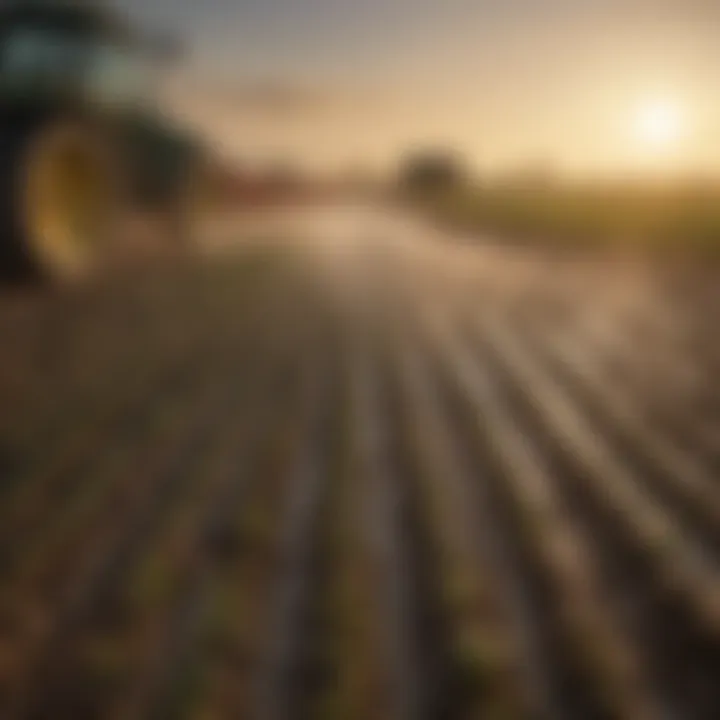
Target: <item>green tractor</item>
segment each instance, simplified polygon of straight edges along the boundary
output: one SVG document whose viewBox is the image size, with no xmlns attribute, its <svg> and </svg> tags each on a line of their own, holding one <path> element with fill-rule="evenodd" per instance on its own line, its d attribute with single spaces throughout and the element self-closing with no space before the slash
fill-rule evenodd
<svg viewBox="0 0 720 720">
<path fill-rule="evenodd" d="M 157 75 L 160 59 L 172 53 L 168 43 L 142 36 L 119 14 L 102 5 L 66 0 L 17 0 L 0 6 L 0 273 L 5 277 L 63 280 L 81 277 L 123 255 L 123 216 L 146 213 L 165 219 L 161 226 L 169 230 L 164 241 L 176 248 L 186 244 L 201 203 L 205 156 L 201 143 L 169 124 L 155 104 L 151 78 Z"/>
</svg>

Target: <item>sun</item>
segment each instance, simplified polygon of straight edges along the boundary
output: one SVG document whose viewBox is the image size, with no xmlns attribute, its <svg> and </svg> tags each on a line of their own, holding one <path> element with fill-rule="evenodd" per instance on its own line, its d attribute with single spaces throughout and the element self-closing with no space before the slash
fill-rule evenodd
<svg viewBox="0 0 720 720">
<path fill-rule="evenodd" d="M 675 148 L 682 138 L 685 128 L 685 119 L 681 103 L 668 99 L 656 99 L 641 104 L 636 111 L 634 122 L 634 133 L 637 140 L 647 148 L 657 152 L 669 151 Z"/>
</svg>

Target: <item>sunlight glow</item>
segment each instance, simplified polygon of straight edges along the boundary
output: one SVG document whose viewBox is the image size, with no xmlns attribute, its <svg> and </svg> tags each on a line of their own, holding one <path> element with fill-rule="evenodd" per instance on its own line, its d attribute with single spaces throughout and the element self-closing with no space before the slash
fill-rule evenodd
<svg viewBox="0 0 720 720">
<path fill-rule="evenodd" d="M 682 138 L 685 128 L 685 118 L 680 104 L 671 100 L 664 99 L 651 101 L 643 104 L 637 110 L 634 123 L 635 136 L 645 147 L 656 152 L 663 152 L 673 149 Z"/>
</svg>

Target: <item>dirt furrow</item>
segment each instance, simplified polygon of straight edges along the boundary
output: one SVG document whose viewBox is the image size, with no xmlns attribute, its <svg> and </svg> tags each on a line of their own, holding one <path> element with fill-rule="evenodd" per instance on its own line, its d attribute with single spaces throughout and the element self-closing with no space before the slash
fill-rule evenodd
<svg viewBox="0 0 720 720">
<path fill-rule="evenodd" d="M 425 669 L 429 684 L 425 705 L 427 717 L 446 718 L 484 717 L 520 717 L 531 706 L 524 686 L 519 636 L 496 579 L 487 545 L 487 527 L 477 521 L 469 463 L 461 455 L 445 398 L 444 379 L 430 372 L 427 359 L 421 359 L 422 347 L 405 339 L 396 361 L 395 387 L 387 389 L 396 404 L 393 415 L 399 427 L 400 441 L 408 473 L 404 488 L 407 522 L 415 539 L 417 580 L 414 590 L 420 610 L 418 620 L 424 627 L 426 655 L 430 660 Z"/>
<path fill-rule="evenodd" d="M 659 706 L 645 675 L 642 660 L 636 647 L 628 641 L 623 628 L 605 606 L 603 580 L 594 551 L 557 488 L 553 470 L 523 424 L 521 415 L 512 411 L 502 392 L 502 384 L 486 363 L 483 353 L 475 350 L 472 344 L 449 338 L 442 346 L 458 388 L 474 409 L 477 432 L 484 436 L 494 462 L 502 477 L 521 526 L 536 549 L 537 564 L 548 578 L 562 608 L 559 619 L 569 634 L 571 650 L 591 680 L 588 700 L 594 706 L 592 711 L 581 711 L 581 718 L 588 712 L 595 712 L 599 717 L 645 718 L 649 720 L 663 716 L 664 709 Z"/>
<path fill-rule="evenodd" d="M 662 698 L 672 717 L 710 718 L 718 706 L 712 678 L 718 666 L 717 603 L 717 577 L 711 563 L 678 530 L 677 521 L 647 495 L 641 493 L 634 478 L 606 445 L 604 439 L 591 429 L 581 411 L 552 378 L 541 372 L 531 354 L 522 351 L 507 333 L 496 326 L 488 330 L 481 343 L 494 351 L 493 372 L 505 384 L 514 414 L 526 420 L 528 430 L 546 454 L 571 508 L 591 530 L 588 534 L 611 589 L 615 608 L 629 636 L 634 638 L 658 696 Z"/>
</svg>

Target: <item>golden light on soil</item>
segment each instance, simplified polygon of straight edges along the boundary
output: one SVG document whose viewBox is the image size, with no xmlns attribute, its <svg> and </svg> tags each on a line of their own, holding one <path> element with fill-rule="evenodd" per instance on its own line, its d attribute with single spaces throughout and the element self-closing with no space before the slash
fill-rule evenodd
<svg viewBox="0 0 720 720">
<path fill-rule="evenodd" d="M 685 131 L 685 117 L 680 104 L 669 99 L 657 99 L 645 103 L 639 106 L 636 112 L 634 123 L 634 133 L 637 140 L 647 149 L 657 153 L 666 153 L 676 148 Z"/>
</svg>

